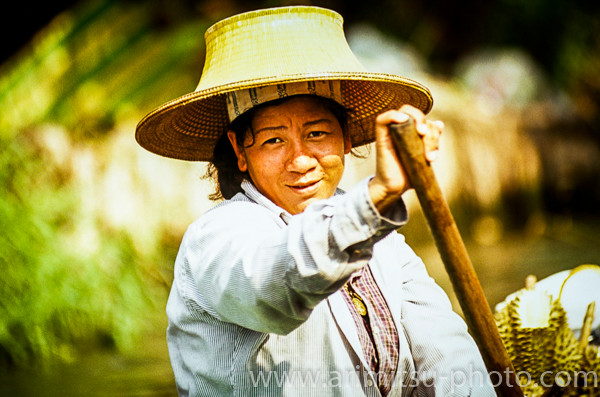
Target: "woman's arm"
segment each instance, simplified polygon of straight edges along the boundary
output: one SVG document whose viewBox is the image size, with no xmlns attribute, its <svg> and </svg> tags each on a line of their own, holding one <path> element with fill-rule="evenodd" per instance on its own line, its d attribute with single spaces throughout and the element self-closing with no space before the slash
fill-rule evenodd
<svg viewBox="0 0 600 397">
<path fill-rule="evenodd" d="M 404 205 L 400 202 L 393 220 L 381 217 L 369 199 L 366 179 L 349 192 L 311 205 L 302 213 L 293 217 L 286 227 L 277 222 L 277 215 L 260 205 L 247 201 L 233 201 L 209 211 L 188 228 L 176 261 L 176 281 L 183 297 L 195 307 L 199 307 L 221 321 L 231 322 L 258 331 L 284 334 L 290 332 L 307 319 L 311 311 L 317 304 L 339 288 L 352 273 L 368 263 L 375 243 L 406 221 Z"/>
</svg>

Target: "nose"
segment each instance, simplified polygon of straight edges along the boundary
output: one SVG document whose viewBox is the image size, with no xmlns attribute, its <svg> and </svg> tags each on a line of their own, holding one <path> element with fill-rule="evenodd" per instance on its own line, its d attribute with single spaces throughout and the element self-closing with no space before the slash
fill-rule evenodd
<svg viewBox="0 0 600 397">
<path fill-rule="evenodd" d="M 301 142 L 296 142 L 290 147 L 290 151 L 286 165 L 286 171 L 290 172 L 299 173 L 306 173 L 310 171 L 315 168 L 317 164 L 317 160 L 307 147 Z"/>
</svg>

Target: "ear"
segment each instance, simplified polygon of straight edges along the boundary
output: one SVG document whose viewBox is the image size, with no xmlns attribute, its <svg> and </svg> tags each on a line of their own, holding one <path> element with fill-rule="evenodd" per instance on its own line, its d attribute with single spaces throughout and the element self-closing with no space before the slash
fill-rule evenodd
<svg viewBox="0 0 600 397">
<path fill-rule="evenodd" d="M 238 145 L 235 132 L 231 131 L 228 131 L 227 134 L 229 140 L 233 148 L 237 158 L 238 162 L 238 167 L 241 172 L 247 172 L 247 163 L 245 155 L 243 148 Z"/>
<path fill-rule="evenodd" d="M 348 132 L 344 134 L 344 154 L 349 154 L 352 148 L 351 136 L 349 132 Z"/>
</svg>

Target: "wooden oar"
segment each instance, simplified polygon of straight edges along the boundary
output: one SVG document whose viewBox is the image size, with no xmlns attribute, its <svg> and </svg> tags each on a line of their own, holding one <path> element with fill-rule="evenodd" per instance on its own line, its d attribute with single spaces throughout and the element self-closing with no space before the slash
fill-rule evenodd
<svg viewBox="0 0 600 397">
<path fill-rule="evenodd" d="M 498 395 L 504 397 L 523 397 L 523 393 L 516 378 L 515 372 L 496 325 L 493 316 L 454 220 L 435 177 L 432 167 L 425 157 L 423 141 L 416 131 L 413 118 L 401 124 L 392 124 L 389 128 L 395 143 L 397 153 L 406 173 L 408 180 L 415 191 L 443 262 L 459 301 L 470 331 L 478 346 Z"/>
</svg>

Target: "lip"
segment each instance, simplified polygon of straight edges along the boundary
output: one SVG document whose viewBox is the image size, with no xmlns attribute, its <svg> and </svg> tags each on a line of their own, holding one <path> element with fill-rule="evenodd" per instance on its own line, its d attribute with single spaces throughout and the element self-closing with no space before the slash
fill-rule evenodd
<svg viewBox="0 0 600 397">
<path fill-rule="evenodd" d="M 287 185 L 291 190 L 299 194 L 303 195 L 307 195 L 315 193 L 318 190 L 321 180 L 317 180 L 315 181 L 303 183 L 299 183 L 292 185 Z"/>
</svg>

